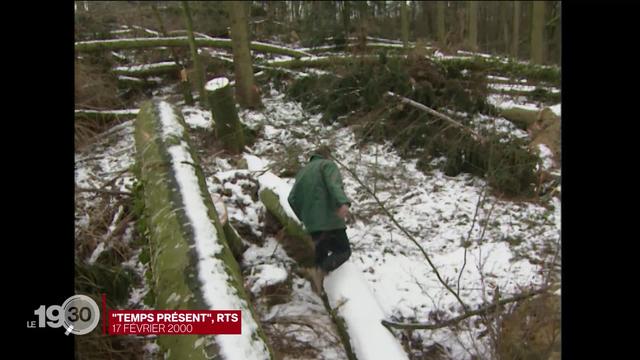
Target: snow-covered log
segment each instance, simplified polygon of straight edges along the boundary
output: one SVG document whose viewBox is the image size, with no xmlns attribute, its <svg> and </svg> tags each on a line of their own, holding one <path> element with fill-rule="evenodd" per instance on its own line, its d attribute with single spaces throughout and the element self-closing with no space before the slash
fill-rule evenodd
<svg viewBox="0 0 640 360">
<path fill-rule="evenodd" d="M 135 139 L 140 178 L 144 188 L 144 197 L 147 225 L 150 231 L 151 265 L 153 272 L 152 286 L 155 294 L 156 309 L 225 309 L 242 311 L 242 322 L 241 335 L 224 335 L 160 336 L 157 342 L 165 352 L 165 358 L 186 359 L 271 359 L 272 355 L 246 294 L 238 264 L 233 256 L 206 185 L 197 156 L 190 146 L 186 130 L 187 126 L 181 114 L 168 102 L 146 102 L 140 110 L 135 125 Z"/>
<path fill-rule="evenodd" d="M 265 64 L 270 66 L 287 68 L 292 69 L 309 67 L 320 68 L 324 68 L 336 65 L 347 64 L 351 64 L 363 60 L 376 60 L 380 57 L 372 55 L 365 55 L 363 56 L 322 56 L 304 57 L 296 59 L 280 60 L 271 60 L 266 62 Z"/>
<path fill-rule="evenodd" d="M 164 74 L 168 73 L 172 73 L 178 74 L 179 66 L 175 62 L 171 61 L 157 63 L 131 66 L 122 66 L 113 68 L 112 72 L 118 75 L 133 76 L 148 76 Z"/>
<path fill-rule="evenodd" d="M 185 36 L 177 37 L 149 38 L 136 38 L 124 39 L 102 40 L 75 42 L 75 50 L 79 52 L 88 52 L 104 50 L 129 49 L 159 47 L 184 47 L 188 46 L 188 38 Z M 269 53 L 287 55 L 295 57 L 301 57 L 311 55 L 305 52 L 275 45 L 254 41 L 250 42 L 250 48 L 255 51 Z M 199 47 L 232 48 L 231 39 L 204 37 L 195 38 L 196 45 Z"/>
<path fill-rule="evenodd" d="M 385 317 L 361 273 L 351 262 L 347 261 L 324 279 L 324 287 L 326 294 L 325 305 L 333 318 L 346 350 L 349 359 L 367 360 L 408 359 L 407 355 L 399 342 L 388 329 L 381 324 Z M 289 205 L 287 198 L 292 186 L 285 181 L 272 173 L 267 171 L 258 178 L 260 187 L 259 194 L 261 200 L 270 213 L 274 215 L 284 227 L 287 236 L 292 238 L 291 243 L 307 249 L 292 254 L 285 243 L 283 247 L 290 256 L 296 260 L 306 262 L 301 266 L 308 266 L 311 260 L 304 255 L 313 256 L 314 250 L 313 245 L 303 226 Z M 265 164 L 257 157 L 250 155 L 244 155 L 250 171 L 261 171 Z"/>
<path fill-rule="evenodd" d="M 520 128 L 524 130 L 528 129 L 533 123 L 537 120 L 540 109 L 516 105 L 506 107 L 499 107 L 499 114 Z"/>
</svg>

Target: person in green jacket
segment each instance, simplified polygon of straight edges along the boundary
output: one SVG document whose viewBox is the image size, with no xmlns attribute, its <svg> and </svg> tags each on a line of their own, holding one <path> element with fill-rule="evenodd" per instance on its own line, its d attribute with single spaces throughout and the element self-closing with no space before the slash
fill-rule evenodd
<svg viewBox="0 0 640 360">
<path fill-rule="evenodd" d="M 351 256 L 351 250 L 346 231 L 346 225 L 345 220 L 349 213 L 350 202 L 344 193 L 342 177 L 335 163 L 330 160 L 331 154 L 330 149 L 326 146 L 321 146 L 311 156 L 310 160 L 305 167 L 300 170 L 296 177 L 294 185 L 288 197 L 288 202 L 311 236 L 315 245 L 315 268 L 305 270 L 310 274 L 314 290 L 321 295 L 324 276 L 344 263 Z"/>
</svg>

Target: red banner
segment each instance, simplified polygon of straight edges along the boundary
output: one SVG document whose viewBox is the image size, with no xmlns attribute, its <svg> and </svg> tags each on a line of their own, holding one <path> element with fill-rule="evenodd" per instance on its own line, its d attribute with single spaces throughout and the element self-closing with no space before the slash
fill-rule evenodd
<svg viewBox="0 0 640 360">
<path fill-rule="evenodd" d="M 109 335 L 179 335 L 204 334 L 241 334 L 241 310 L 109 310 L 108 331 Z"/>
</svg>

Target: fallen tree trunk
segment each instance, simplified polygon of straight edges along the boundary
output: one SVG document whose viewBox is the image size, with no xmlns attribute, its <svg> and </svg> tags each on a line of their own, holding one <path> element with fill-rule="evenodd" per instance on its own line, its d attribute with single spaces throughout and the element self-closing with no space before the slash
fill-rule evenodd
<svg viewBox="0 0 640 360">
<path fill-rule="evenodd" d="M 150 38 L 115 39 L 111 40 L 100 40 L 75 42 L 75 50 L 79 52 L 89 52 L 105 50 L 128 49 L 133 49 L 157 47 L 188 47 L 188 39 L 185 35 L 178 37 Z M 297 57 L 310 56 L 305 52 L 260 42 L 253 41 L 249 44 L 251 49 L 260 52 L 287 55 Z M 195 42 L 198 47 L 231 48 L 231 39 L 219 38 L 195 38 Z"/>
<path fill-rule="evenodd" d="M 515 105 L 516 106 L 504 107 L 499 107 L 498 109 L 500 115 L 510 121 L 515 125 L 521 129 L 526 130 L 537 120 L 540 109 L 526 107 Z"/>
<path fill-rule="evenodd" d="M 126 66 L 117 67 L 113 68 L 112 72 L 118 75 L 135 76 L 149 76 L 170 73 L 172 72 L 178 74 L 178 70 L 181 68 L 174 62 L 163 62 L 159 63 L 147 64 L 142 65 Z"/>
<path fill-rule="evenodd" d="M 140 109 L 107 110 L 95 110 L 75 109 L 75 119 L 86 120 L 111 121 L 117 121 L 123 119 L 131 119 L 136 117 Z"/>
<path fill-rule="evenodd" d="M 121 75 L 117 77 L 118 83 L 118 88 L 144 89 L 159 85 L 157 79 L 149 79 L 127 76 Z"/>
<path fill-rule="evenodd" d="M 227 336 L 223 335 L 159 336 L 157 342 L 165 352 L 165 356 L 180 359 L 269 359 L 273 357 L 244 289 L 239 266 L 232 254 L 204 179 L 196 154 L 190 147 L 186 130 L 187 126 L 181 114 L 166 102 L 147 102 L 142 106 L 135 124 L 136 159 L 139 166 L 139 176 L 144 188 L 143 196 L 148 229 L 150 234 L 151 262 L 153 273 L 152 285 L 157 309 L 230 309 L 242 311 L 242 335 Z"/>
<path fill-rule="evenodd" d="M 331 273 L 325 278 L 324 285 L 326 296 L 322 298 L 325 306 L 332 317 L 335 323 L 349 359 L 369 360 L 380 359 L 408 359 L 407 355 L 400 344 L 390 331 L 381 324 L 383 313 L 369 289 L 359 270 L 348 261 Z M 290 239 L 282 242 L 283 247 L 289 256 L 299 262 L 300 266 L 306 267 L 313 263 L 314 247 L 312 241 L 288 203 L 287 197 L 291 187 L 284 181 L 269 171 L 258 177 L 260 186 L 259 195 L 261 200 L 269 212 L 276 217 L 283 227 L 286 234 Z M 245 155 L 250 171 L 258 171 L 263 167 L 259 159 L 250 155 Z"/>
</svg>

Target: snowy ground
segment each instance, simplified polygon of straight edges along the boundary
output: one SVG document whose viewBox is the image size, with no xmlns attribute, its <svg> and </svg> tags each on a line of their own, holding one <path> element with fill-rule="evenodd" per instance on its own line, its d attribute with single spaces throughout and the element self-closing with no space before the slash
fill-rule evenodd
<svg viewBox="0 0 640 360">
<path fill-rule="evenodd" d="M 505 297 L 543 282 L 545 264 L 557 254 L 560 231 L 560 204 L 557 199 L 548 208 L 532 204 L 500 201 L 488 195 L 479 207 L 475 223 L 472 229 L 476 205 L 483 192 L 484 180 L 467 175 L 448 177 L 439 171 L 426 174 L 416 169 L 416 162 L 402 160 L 389 145 L 370 144 L 359 147 L 350 128 L 326 127 L 319 122 L 320 116 L 306 113 L 299 104 L 285 100 L 284 95 L 272 90 L 263 100 L 266 107 L 262 112 L 241 112 L 241 120 L 250 127 L 262 130 L 262 136 L 250 150 L 275 168 L 284 154 L 295 151 L 299 161 L 304 162 L 310 150 L 319 143 L 332 144 L 337 158 L 357 173 L 393 213 L 395 217 L 423 246 L 444 278 L 454 287 L 464 263 L 465 249 L 461 245 L 468 239 L 470 245 L 466 250 L 467 261 L 460 280 L 460 296 L 472 308 L 491 298 L 496 286 Z M 258 297 L 263 288 L 291 278 L 291 301 L 270 307 L 258 301 L 258 311 L 269 332 L 289 334 L 292 343 L 303 343 L 318 350 L 311 358 L 326 359 L 341 359 L 345 356 L 320 298 L 310 291 L 309 283 L 294 273 L 295 264 L 278 245 L 275 237 L 263 234 L 265 207 L 250 194 L 255 191 L 257 174 L 233 166 L 230 161 L 220 158 L 214 160 L 205 157 L 206 172 L 214 175 L 207 179 L 210 193 L 222 193 L 231 220 L 246 225 L 263 244 L 251 244 L 244 256 L 246 286 Z M 348 227 L 353 253 L 351 261 L 362 273 L 387 319 L 426 321 L 444 313 L 451 317 L 461 313 L 461 307 L 437 280 L 418 248 L 397 229 L 353 178 L 343 171 L 346 192 L 353 202 L 354 221 Z M 109 178 L 133 164 L 134 147 L 132 133 L 132 122 L 128 122 L 88 153 L 77 155 L 76 184 L 82 187 L 99 187 Z M 452 358 L 468 357 L 467 349 L 472 348 L 471 339 L 484 328 L 473 328 L 468 333 L 455 334 L 450 330 L 416 331 L 426 346 L 437 342 L 445 347 Z M 192 107 L 183 107 L 183 114 L 192 128 L 211 128 L 211 120 L 208 111 Z M 129 174 L 114 183 L 122 192 L 132 180 Z M 88 221 L 79 207 L 77 229 Z M 140 289 L 132 289 L 132 298 L 139 298 L 144 292 Z"/>
<path fill-rule="evenodd" d="M 372 189 L 401 225 L 406 228 L 427 252 L 446 281 L 456 290 L 459 284 L 460 296 L 471 309 L 492 298 L 497 287 L 504 298 L 542 284 L 550 267 L 559 282 L 560 201 L 556 199 L 546 206 L 529 203 L 502 201 L 486 194 L 485 182 L 479 178 L 464 174 L 451 178 L 436 170 L 426 174 L 416 168 L 416 160 L 403 160 L 389 144 L 358 144 L 352 129 L 320 124 L 321 114 L 309 114 L 297 103 L 286 100 L 283 94 L 271 89 L 263 95 L 265 110 L 240 112 L 241 121 L 261 134 L 256 142 L 247 152 L 259 157 L 277 174 L 292 157 L 301 163 L 306 163 L 310 150 L 321 143 L 332 145 L 337 159 L 351 169 Z M 243 258 L 244 285 L 255 297 L 256 310 L 268 335 L 290 348 L 284 359 L 346 359 L 332 322 L 319 297 L 311 291 L 309 283 L 296 273 L 297 265 L 282 249 L 273 235 L 265 227 L 265 208 L 256 198 L 258 173 L 247 170 L 234 159 L 215 156 L 203 151 L 201 155 L 209 191 L 222 196 L 233 224 L 244 229 L 250 244 Z M 380 210 L 375 202 L 347 172 L 342 170 L 346 192 L 352 201 L 353 220 L 347 230 L 353 252 L 350 262 L 361 272 L 369 288 L 387 319 L 424 322 L 453 317 L 463 312 L 458 302 L 438 281 L 418 248 Z M 117 176 L 109 190 L 127 191 L 134 179 L 128 169 L 134 162 L 133 122 L 126 122 L 113 130 L 97 144 L 76 155 L 76 186 L 84 188 L 101 188 Z M 447 329 L 414 331 L 414 340 L 419 339 L 425 349 L 439 343 L 453 359 L 470 358 L 487 344 L 477 338 L 484 328 L 469 321 L 457 332 Z M 194 137 L 204 135 L 213 128 L 210 112 L 201 108 L 183 106 L 182 111 Z M 88 228 L 96 201 L 95 194 L 83 192 L 76 197 L 76 235 Z M 508 121 L 479 115 L 473 121 L 475 128 L 496 127 L 517 137 L 529 136 Z M 272 305 L 264 295 L 267 288 L 286 283 L 291 292 L 285 301 Z M 518 105 L 535 107 L 523 97 L 515 98 L 504 95 L 491 95 L 489 101 L 498 106 Z M 111 245 L 107 234 L 103 243 L 96 243 L 83 261 L 92 262 Z M 140 306 L 147 287 L 143 285 L 131 289 L 130 306 Z M 142 275 L 145 269 L 138 259 L 140 251 L 135 250 L 126 263 Z M 548 149 L 540 148 L 544 167 L 550 167 Z M 166 99 L 174 88 L 168 87 L 153 94 Z M 111 226 L 118 222 L 116 210 Z M 150 343 L 150 352 L 158 350 Z M 560 114 L 559 105 L 552 110 Z"/>
<path fill-rule="evenodd" d="M 543 268 L 540 264 L 553 258 L 558 247 L 560 231 L 560 204 L 557 200 L 548 208 L 527 203 L 504 202 L 488 195 L 479 208 L 475 225 L 472 229 L 476 205 L 483 191 L 484 181 L 465 174 L 451 179 L 438 170 L 428 175 L 416 169 L 415 161 L 404 161 L 387 145 L 368 145 L 358 148 L 352 131 L 348 128 L 337 129 L 320 125 L 319 115 L 312 116 L 304 112 L 297 103 L 285 101 L 282 95 L 272 91 L 271 98 L 264 100 L 266 108 L 263 113 L 245 112 L 241 119 L 250 126 L 263 127 L 265 136 L 253 148 L 254 154 L 268 160 L 291 149 L 301 149 L 298 160 L 306 161 L 305 157 L 314 145 L 310 140 L 332 144 L 337 158 L 352 170 L 372 188 L 376 189 L 377 195 L 393 213 L 397 220 L 417 239 L 431 257 L 444 278 L 454 285 L 464 262 L 465 250 L 461 245 L 467 238 L 472 244 L 467 249 L 467 262 L 460 281 L 460 295 L 468 306 L 474 307 L 492 296 L 494 287 L 499 287 L 504 297 L 519 292 L 524 288 L 543 283 Z M 375 205 L 372 198 L 366 195 L 357 182 L 343 171 L 347 195 L 353 200 L 352 210 L 357 220 L 347 228 L 353 249 L 352 262 L 359 267 L 388 318 L 424 321 L 440 310 L 453 317 L 462 311 L 455 299 L 436 279 L 418 248 L 407 239 Z M 421 332 L 426 344 L 434 340 L 450 349 L 452 358 L 465 357 L 465 339 L 455 340 L 448 329 L 429 332 Z M 478 224 L 487 222 L 486 229 Z"/>
</svg>

